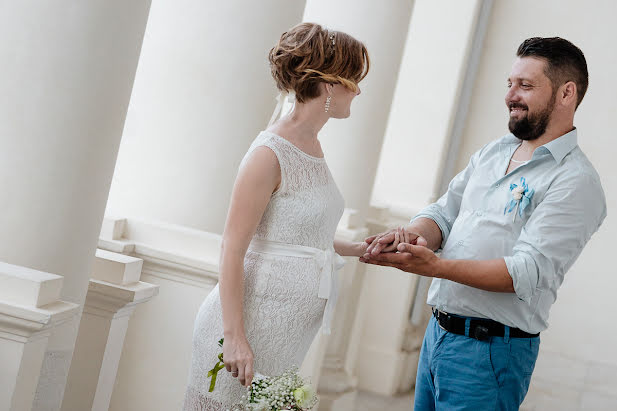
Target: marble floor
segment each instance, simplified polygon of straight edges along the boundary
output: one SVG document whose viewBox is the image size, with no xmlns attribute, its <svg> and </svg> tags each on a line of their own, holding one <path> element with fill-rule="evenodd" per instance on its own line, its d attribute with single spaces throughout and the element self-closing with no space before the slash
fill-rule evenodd
<svg viewBox="0 0 617 411">
<path fill-rule="evenodd" d="M 522 411 L 617 411 L 617 367 L 605 364 L 575 360 L 556 353 L 541 351 L 536 366 L 528 394 L 520 409 Z M 392 397 L 383 396 L 367 392 L 359 392 L 357 399 L 357 411 L 411 411 L 413 407 L 413 392 Z"/>
<path fill-rule="evenodd" d="M 406 393 L 391 397 L 376 394 L 363 391 L 360 391 L 356 401 L 357 411 L 412 411 L 413 407 L 413 392 Z"/>
<path fill-rule="evenodd" d="M 541 351 L 538 358 L 528 394 L 521 407 L 521 411 L 550 411 L 554 410 L 565 411 L 617 411 L 617 367 L 605 364 L 592 362 L 585 362 L 569 358 L 557 353 Z"/>
</svg>

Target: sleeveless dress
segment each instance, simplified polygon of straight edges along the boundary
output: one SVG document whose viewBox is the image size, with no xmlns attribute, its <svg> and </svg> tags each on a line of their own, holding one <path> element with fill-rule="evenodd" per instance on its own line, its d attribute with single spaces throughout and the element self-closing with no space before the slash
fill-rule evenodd
<svg viewBox="0 0 617 411">
<path fill-rule="evenodd" d="M 335 231 L 344 207 L 343 199 L 335 184 L 324 158 L 310 156 L 284 138 L 263 130 L 255 139 L 244 158 L 243 163 L 255 147 L 266 146 L 274 152 L 280 164 L 281 180 L 279 188 L 271 197 L 244 259 L 244 293 L 243 310 L 246 336 L 254 354 L 254 372 L 275 377 L 294 366 L 299 367 L 323 321 L 325 326 L 331 303 L 335 297 L 325 300 L 321 294 L 331 292 L 329 280 L 335 288 L 334 274 L 329 271 L 332 258 L 342 260 L 339 256 L 333 254 L 333 243 Z M 210 381 L 207 374 L 217 361 L 217 355 L 222 351 L 217 342 L 223 335 L 222 317 L 218 284 L 205 299 L 198 313 L 194 328 L 192 361 L 184 406 L 184 411 L 232 410 L 247 390 L 224 369 L 219 371 L 214 392 L 208 393 Z M 302 250 L 316 251 L 315 258 L 302 257 Z M 284 252 L 267 252 L 279 248 Z M 292 252 L 286 254 L 285 249 L 292 247 Z M 324 278 L 324 273 L 333 277 Z"/>
</svg>

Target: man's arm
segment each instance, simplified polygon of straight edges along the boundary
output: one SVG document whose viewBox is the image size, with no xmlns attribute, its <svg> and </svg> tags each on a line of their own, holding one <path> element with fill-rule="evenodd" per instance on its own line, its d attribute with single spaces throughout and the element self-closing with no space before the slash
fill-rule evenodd
<svg viewBox="0 0 617 411">
<path fill-rule="evenodd" d="M 439 227 L 435 221 L 429 218 L 423 217 L 419 217 L 407 226 L 406 229 L 411 232 L 415 232 L 425 239 L 427 243 L 426 247 L 434 251 L 440 248 L 442 243 L 442 235 L 441 231 Z"/>
<path fill-rule="evenodd" d="M 562 282 L 565 274 L 577 258 L 592 235 L 599 227 L 606 215 L 606 202 L 599 180 L 594 175 L 579 175 L 574 178 L 567 176 L 560 181 L 554 182 L 551 189 L 533 211 L 513 248 L 512 255 L 493 260 L 476 261 L 472 260 L 446 260 L 438 258 L 433 252 L 425 248 L 410 244 L 399 244 L 397 249 L 401 253 L 385 253 L 363 257 L 362 262 L 395 267 L 405 271 L 431 277 L 442 278 L 484 290 L 500 292 L 515 292 L 518 298 L 529 303 L 536 288 L 548 289 L 555 293 Z"/>
<path fill-rule="evenodd" d="M 365 255 L 360 261 L 371 264 L 394 267 L 404 271 L 428 277 L 441 278 L 484 290 L 495 292 L 506 292 L 511 293 L 515 292 L 512 279 L 509 273 L 503 258 L 498 259 L 477 261 L 473 260 L 450 260 L 437 257 L 434 252 L 423 246 L 402 243 L 398 245 L 398 253 L 382 253 L 378 255 Z"/>
<path fill-rule="evenodd" d="M 467 167 L 455 176 L 451 181 L 445 194 L 436 202 L 426 207 L 405 227 L 395 228 L 383 233 L 369 237 L 365 240 L 369 245 L 367 252 L 372 255 L 376 255 L 382 252 L 394 252 L 399 243 L 409 243 L 415 245 L 424 245 L 433 250 L 440 249 L 447 239 L 453 224 L 458 215 L 468 181 L 473 173 L 485 146 L 471 157 Z"/>
</svg>

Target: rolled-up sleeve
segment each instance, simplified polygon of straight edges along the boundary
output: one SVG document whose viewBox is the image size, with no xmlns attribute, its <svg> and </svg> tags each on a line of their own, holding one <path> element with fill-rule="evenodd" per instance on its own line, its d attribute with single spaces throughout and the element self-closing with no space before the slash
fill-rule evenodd
<svg viewBox="0 0 617 411">
<path fill-rule="evenodd" d="M 604 193 L 597 175 L 584 174 L 566 176 L 556 179 L 531 214 L 513 248 L 513 254 L 504 258 L 509 273 L 512 278 L 514 289 L 519 299 L 530 303 L 536 289 L 548 290 L 555 294 L 569 268 L 573 265 L 592 235 L 597 231 L 606 215 L 606 203 Z"/>
<path fill-rule="evenodd" d="M 453 224 L 459 213 L 464 192 L 468 182 L 475 169 L 475 166 L 484 148 L 474 154 L 471 158 L 466 168 L 456 175 L 449 184 L 447 192 L 436 202 L 431 204 L 420 211 L 411 221 L 412 222 L 419 218 L 428 218 L 432 220 L 439 226 L 442 236 L 442 240 L 440 248 L 443 248 L 449 236 Z"/>
</svg>

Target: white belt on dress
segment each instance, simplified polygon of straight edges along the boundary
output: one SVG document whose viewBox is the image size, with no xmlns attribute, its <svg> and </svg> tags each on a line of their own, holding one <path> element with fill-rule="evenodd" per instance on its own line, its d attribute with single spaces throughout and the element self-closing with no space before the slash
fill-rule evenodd
<svg viewBox="0 0 617 411">
<path fill-rule="evenodd" d="M 334 309 L 338 295 L 338 282 L 336 276 L 336 271 L 343 267 L 345 260 L 335 252 L 333 247 L 325 250 L 306 246 L 290 244 L 260 239 L 253 239 L 250 244 L 248 250 L 256 252 L 284 256 L 315 259 L 321 271 L 319 286 L 318 297 L 327 300 L 322 323 L 322 332 L 325 334 L 331 334 L 331 325 Z"/>
</svg>

